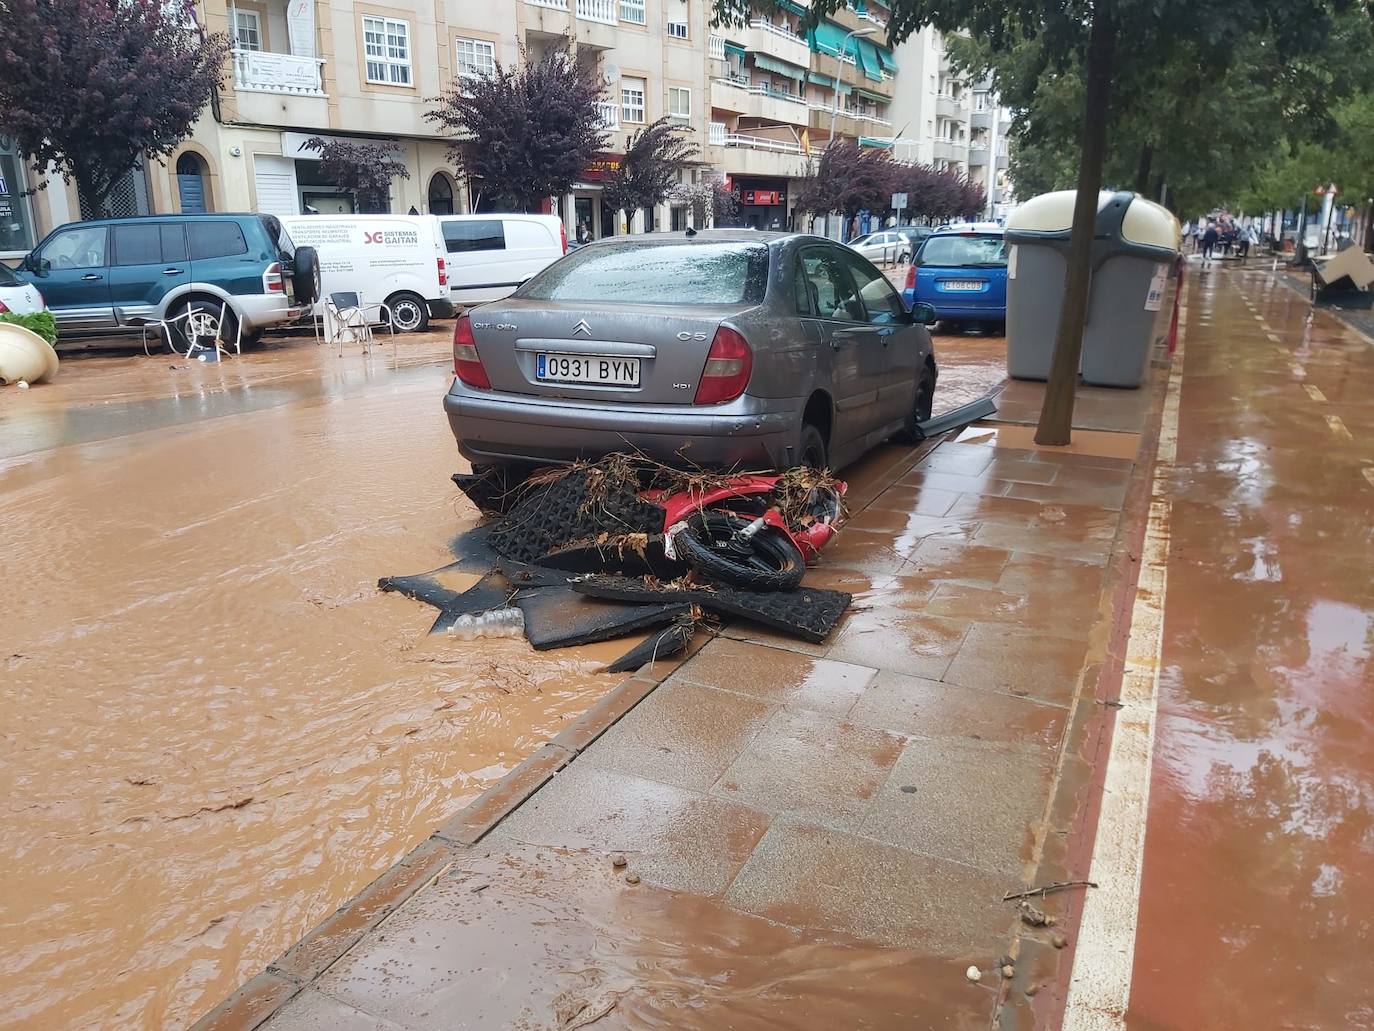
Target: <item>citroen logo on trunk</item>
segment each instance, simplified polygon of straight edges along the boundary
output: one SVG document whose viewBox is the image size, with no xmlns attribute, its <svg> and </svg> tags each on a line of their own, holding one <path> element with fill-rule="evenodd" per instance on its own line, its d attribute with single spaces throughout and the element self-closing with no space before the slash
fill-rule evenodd
<svg viewBox="0 0 1374 1031">
<path fill-rule="evenodd" d="M 578 321 L 574 327 L 573 333 L 574 335 L 581 334 L 589 336 L 591 335 L 589 323 L 584 319 Z"/>
</svg>

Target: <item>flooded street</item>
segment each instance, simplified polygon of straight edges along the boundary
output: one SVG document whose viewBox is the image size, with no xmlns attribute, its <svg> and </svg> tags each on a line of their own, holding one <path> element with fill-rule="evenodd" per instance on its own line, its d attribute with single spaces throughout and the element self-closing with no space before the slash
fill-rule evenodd
<svg viewBox="0 0 1374 1031">
<path fill-rule="evenodd" d="M 378 576 L 426 571 L 449 561 L 449 540 L 475 523 L 476 512 L 447 480 L 461 464 L 438 402 L 450 378 L 448 337 L 441 332 L 403 341 L 396 361 L 388 345 L 340 359 L 304 340 L 213 366 L 158 355 L 69 360 L 52 386 L 0 394 L 0 515 L 7 529 L 5 570 L 10 592 L 0 643 L 6 685 L 3 770 L 5 895 L 0 912 L 0 1010 L 15 1027 L 180 1027 L 194 1021 L 619 681 L 594 671 L 633 642 L 537 654 L 521 640 L 462 641 L 425 635 L 433 610 L 374 588 Z M 944 370 L 937 411 L 977 395 L 1001 379 L 1001 340 L 937 341 Z"/>
</svg>

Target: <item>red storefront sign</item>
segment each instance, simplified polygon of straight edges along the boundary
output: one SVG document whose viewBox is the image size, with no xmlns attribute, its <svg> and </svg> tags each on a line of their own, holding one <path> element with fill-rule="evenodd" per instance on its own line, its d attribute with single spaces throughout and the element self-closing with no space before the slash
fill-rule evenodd
<svg viewBox="0 0 1374 1031">
<path fill-rule="evenodd" d="M 604 153 L 593 159 L 584 170 L 580 178 L 585 182 L 603 182 L 611 178 L 619 171 L 624 155 L 615 153 Z"/>
<path fill-rule="evenodd" d="M 769 206 L 782 205 L 784 201 L 784 195 L 782 191 L 774 190 L 749 190 L 743 192 L 742 203 L 749 205 Z"/>
</svg>

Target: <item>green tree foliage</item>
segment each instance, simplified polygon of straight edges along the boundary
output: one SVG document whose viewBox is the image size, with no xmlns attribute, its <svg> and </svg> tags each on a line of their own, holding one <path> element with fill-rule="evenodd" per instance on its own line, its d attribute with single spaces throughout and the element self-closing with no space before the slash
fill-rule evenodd
<svg viewBox="0 0 1374 1031">
<path fill-rule="evenodd" d="M 1336 183 L 1343 201 L 1357 206 L 1367 204 L 1374 195 L 1374 92 L 1363 92 L 1342 103 L 1333 112 L 1334 130 L 1318 140 L 1301 144 L 1291 152 L 1273 156 L 1253 171 L 1247 188 L 1240 194 L 1239 203 L 1249 210 L 1274 210 L 1297 207 L 1305 195 L 1310 209 L 1317 202 L 1313 192 L 1318 185 Z"/>
<path fill-rule="evenodd" d="M 499 204 L 520 212 L 536 209 L 545 198 L 566 193 L 608 141 L 597 107 L 603 87 L 592 66 L 579 65 L 573 58 L 567 38 L 549 47 L 538 61 L 523 60 L 516 68 L 496 63 L 492 75 L 458 77 L 425 116 L 454 138 L 449 154 Z"/>
</svg>

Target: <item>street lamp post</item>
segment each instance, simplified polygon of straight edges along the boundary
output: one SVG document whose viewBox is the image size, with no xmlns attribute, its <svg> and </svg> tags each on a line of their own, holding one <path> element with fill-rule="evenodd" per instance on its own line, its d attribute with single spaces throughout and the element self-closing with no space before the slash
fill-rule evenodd
<svg viewBox="0 0 1374 1031">
<path fill-rule="evenodd" d="M 837 72 L 835 80 L 829 136 L 827 143 L 828 148 L 833 142 L 837 115 L 838 111 L 840 78 L 843 66 L 843 56 L 851 38 L 858 36 L 867 36 L 876 31 L 872 28 L 861 28 L 849 32 L 845 37 L 837 53 Z"/>
</svg>

